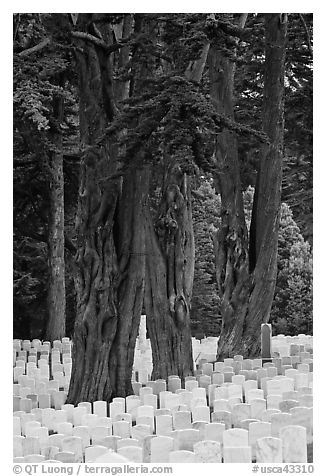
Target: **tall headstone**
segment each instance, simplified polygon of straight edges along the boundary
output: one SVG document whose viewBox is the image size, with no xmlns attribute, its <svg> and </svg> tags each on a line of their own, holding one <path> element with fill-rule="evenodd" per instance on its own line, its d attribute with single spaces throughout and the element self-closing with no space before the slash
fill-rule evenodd
<svg viewBox="0 0 326 476">
<path fill-rule="evenodd" d="M 262 362 L 263 364 L 267 362 L 272 362 L 271 349 L 272 331 L 271 324 L 269 324 L 265 323 L 261 325 L 261 350 Z"/>
</svg>

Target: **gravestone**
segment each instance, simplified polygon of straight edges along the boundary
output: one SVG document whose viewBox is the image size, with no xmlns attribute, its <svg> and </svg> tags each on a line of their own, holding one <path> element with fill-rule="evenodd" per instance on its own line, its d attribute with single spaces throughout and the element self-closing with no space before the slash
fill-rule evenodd
<svg viewBox="0 0 326 476">
<path fill-rule="evenodd" d="M 138 440 L 142 442 L 145 436 L 153 434 L 152 433 L 150 425 L 141 424 L 137 424 L 137 425 L 131 427 L 131 437 Z"/>
<path fill-rule="evenodd" d="M 307 447 L 306 428 L 296 425 L 290 425 L 285 427 L 281 428 L 280 433 L 280 437 L 282 440 L 283 462 L 286 463 L 307 463 Z"/>
<path fill-rule="evenodd" d="M 189 411 L 178 411 L 173 414 L 173 429 L 175 430 L 192 428 L 191 419 L 191 412 Z"/>
<path fill-rule="evenodd" d="M 223 442 L 223 431 L 224 433 L 226 427 L 224 423 L 210 423 L 206 425 L 205 426 L 205 434 L 204 439 L 207 440 L 212 440 L 221 443 Z"/>
<path fill-rule="evenodd" d="M 21 421 L 19 417 L 18 416 L 14 416 L 13 419 L 13 434 L 16 435 L 21 436 Z"/>
<path fill-rule="evenodd" d="M 90 445 L 90 436 L 88 427 L 80 426 L 75 426 L 73 429 L 73 436 L 80 437 L 82 441 L 83 447 L 84 449 L 88 446 Z"/>
<path fill-rule="evenodd" d="M 135 421 L 136 419 L 137 409 L 141 404 L 141 402 L 140 397 L 134 395 L 130 395 L 126 397 L 126 412 L 131 414 L 132 416 L 132 420 Z M 121 413 L 123 412 L 118 412 Z"/>
<path fill-rule="evenodd" d="M 249 445 L 251 446 L 252 450 L 252 455 L 254 459 L 256 455 L 256 442 L 258 439 L 271 436 L 271 423 L 265 422 L 260 422 L 254 422 L 249 424 Z"/>
<path fill-rule="evenodd" d="M 143 451 L 141 447 L 133 446 L 127 446 L 125 447 L 118 448 L 117 452 L 120 456 L 121 455 L 127 459 L 131 462 L 136 463 L 142 463 L 143 461 Z"/>
<path fill-rule="evenodd" d="M 154 408 L 152 409 L 157 409 L 158 399 L 157 395 L 155 394 L 146 394 L 148 395 L 144 395 L 144 405 L 148 406 L 152 406 Z"/>
<path fill-rule="evenodd" d="M 41 455 L 43 455 L 44 456 L 46 460 L 52 460 L 56 454 L 60 452 L 60 451 L 59 447 L 53 446 L 47 446 L 43 448 L 41 446 Z"/>
<path fill-rule="evenodd" d="M 214 423 L 214 422 L 219 423 L 223 423 L 225 424 L 225 428 L 227 429 L 231 428 L 232 424 L 232 416 L 231 412 L 227 411 L 214 411 L 211 415 L 211 422 Z"/>
<path fill-rule="evenodd" d="M 224 382 L 224 374 L 216 371 L 215 370 L 212 374 L 212 382 L 213 384 L 222 385 Z M 235 376 L 231 377 L 234 378 Z"/>
<path fill-rule="evenodd" d="M 49 435 L 48 442 L 49 440 L 49 446 L 55 446 L 59 447 L 59 450 L 62 451 L 62 441 L 65 437 L 65 435 L 57 433 L 53 433 L 55 434 Z"/>
<path fill-rule="evenodd" d="M 40 428 L 41 426 L 40 422 L 34 421 L 27 421 L 25 424 L 25 432 L 24 430 L 25 436 L 36 436 L 33 434 L 33 430 L 36 428 Z"/>
<path fill-rule="evenodd" d="M 205 428 L 208 423 L 204 421 L 194 421 L 192 424 L 192 429 L 200 431 L 199 432 L 200 436 L 199 435 L 199 440 L 204 440 L 205 438 Z"/>
<path fill-rule="evenodd" d="M 265 437 L 257 439 L 255 448 L 256 458 L 257 463 L 283 463 L 282 452 L 282 440 L 279 438 L 268 436 L 270 437 Z"/>
<path fill-rule="evenodd" d="M 262 389 L 260 389 L 254 388 L 256 389 L 247 390 L 246 395 L 246 403 L 251 403 L 252 400 L 259 399 L 263 399 L 264 397 L 264 393 Z"/>
<path fill-rule="evenodd" d="M 300 395 L 299 398 L 298 396 L 299 406 L 308 407 L 312 407 L 313 405 L 313 395 L 305 394 L 307 395 Z"/>
<path fill-rule="evenodd" d="M 75 455 L 73 452 L 65 451 L 67 452 L 60 452 L 55 455 L 54 454 L 54 459 L 61 462 L 62 463 L 75 463 L 76 456 Z"/>
<path fill-rule="evenodd" d="M 40 445 L 39 438 L 30 436 L 28 437 L 23 438 L 22 442 L 23 452 L 23 456 L 34 454 L 40 454 Z"/>
<path fill-rule="evenodd" d="M 72 436 L 73 426 L 71 423 L 67 422 L 59 422 L 61 423 L 57 423 L 57 432 L 60 433 L 61 433 L 67 436 Z"/>
<path fill-rule="evenodd" d="M 226 463 L 250 463 L 252 462 L 251 453 L 251 448 L 248 446 L 241 446 L 237 447 L 224 447 L 223 450 L 223 462 Z"/>
<path fill-rule="evenodd" d="M 132 424 L 132 417 L 130 413 L 119 413 L 118 415 L 117 413 L 113 419 L 115 421 L 126 421 Z"/>
<path fill-rule="evenodd" d="M 164 463 L 169 462 L 169 456 L 170 452 L 174 451 L 175 447 L 175 443 L 173 438 L 166 436 L 158 436 L 151 439 L 151 458 L 150 463 Z"/>
<path fill-rule="evenodd" d="M 32 454 L 34 455 L 26 455 L 24 458 L 24 462 L 27 463 L 40 463 L 44 461 L 45 461 L 45 457 L 41 455 L 37 454 Z"/>
<path fill-rule="evenodd" d="M 122 438 L 129 438 L 131 435 L 131 423 L 128 421 L 117 421 L 113 422 L 113 435 L 118 436 L 120 436 Z"/>
<path fill-rule="evenodd" d="M 93 414 L 98 416 L 99 417 L 107 417 L 107 402 L 105 401 L 94 401 L 93 404 Z"/>
<path fill-rule="evenodd" d="M 279 409 L 282 411 L 280 412 L 290 413 L 291 408 L 300 406 L 299 405 L 299 401 L 290 399 L 286 399 L 288 400 L 284 400 L 279 403 Z"/>
<path fill-rule="evenodd" d="M 266 409 L 266 400 L 261 398 L 259 398 L 251 400 L 250 405 L 251 406 L 250 411 L 251 418 L 261 420 L 263 411 L 267 410 Z"/>
<path fill-rule="evenodd" d="M 209 407 L 205 406 L 199 406 L 192 409 L 192 420 L 195 421 L 204 421 L 208 423 L 210 422 L 210 411 Z"/>
<path fill-rule="evenodd" d="M 109 417 L 98 417 L 98 426 L 104 426 L 109 428 L 109 434 L 112 434 L 112 424 L 113 422 L 111 418 Z"/>
<path fill-rule="evenodd" d="M 241 420 L 238 426 L 240 428 L 247 430 L 249 430 L 249 425 L 254 422 L 259 422 L 259 420 L 250 418 L 250 419 Z"/>
<path fill-rule="evenodd" d="M 272 362 L 271 350 L 272 332 L 271 324 L 263 323 L 265 324 L 261 324 L 261 349 L 262 363 Z"/>
<path fill-rule="evenodd" d="M 96 445 L 99 440 L 101 440 L 107 436 L 110 436 L 111 432 L 109 428 L 105 426 L 97 426 L 89 428 L 89 430 L 93 446 L 94 445 Z"/>
<path fill-rule="evenodd" d="M 170 436 L 173 429 L 173 422 L 172 415 L 168 415 L 164 414 L 166 415 L 157 415 L 155 418 L 156 430 L 156 434 L 159 436 Z"/>
<path fill-rule="evenodd" d="M 48 427 L 49 431 L 54 431 L 55 427 L 55 410 L 51 408 L 44 408 L 46 409 L 42 409 L 42 426 Z"/>
<path fill-rule="evenodd" d="M 145 386 L 139 389 L 139 396 L 141 401 L 141 405 L 145 404 L 144 403 L 144 396 L 147 395 L 153 394 L 153 389 L 154 388 Z"/>
<path fill-rule="evenodd" d="M 234 375 L 232 378 L 232 383 L 236 385 L 240 385 L 242 388 L 245 381 L 245 376 L 243 375 Z"/>
<path fill-rule="evenodd" d="M 230 407 L 229 403 L 227 399 L 217 399 L 219 400 L 214 400 L 213 405 L 213 411 L 230 411 Z"/>
<path fill-rule="evenodd" d="M 157 437 L 156 436 L 156 435 L 151 434 L 144 437 L 142 442 L 143 458 L 143 462 L 146 463 L 150 463 L 151 461 L 151 440 Z"/>
<path fill-rule="evenodd" d="M 219 442 L 215 441 L 205 440 L 207 441 L 200 441 L 194 444 L 194 448 L 195 458 L 197 463 L 221 463 L 221 446 Z"/>
<path fill-rule="evenodd" d="M 267 409 L 279 409 L 279 403 L 283 401 L 283 397 L 280 395 L 271 394 L 267 395 Z"/>
<path fill-rule="evenodd" d="M 85 463 L 92 463 L 96 461 L 98 457 L 99 457 L 107 453 L 107 448 L 104 446 L 97 445 L 95 446 L 89 446 L 85 448 Z"/>
<path fill-rule="evenodd" d="M 176 438 L 177 446 L 178 450 L 184 450 L 193 451 L 193 447 L 196 442 L 200 441 L 200 432 L 199 430 L 191 429 L 185 429 L 183 430 L 178 430 Z"/>
<path fill-rule="evenodd" d="M 279 437 L 280 433 L 280 431 L 283 427 L 288 426 L 292 424 L 292 416 L 290 413 L 286 413 L 280 412 L 281 413 L 272 414 L 271 416 L 272 432 L 272 436 L 277 437 Z"/>
<path fill-rule="evenodd" d="M 86 414 L 87 412 L 87 408 L 85 407 L 75 407 L 73 411 L 73 425 L 76 426 L 81 426 L 82 420 L 82 416 Z"/>
<path fill-rule="evenodd" d="M 133 446 L 142 447 L 141 443 L 139 440 L 132 438 L 122 438 L 117 441 L 117 450 L 120 448 L 128 446 Z"/>
<path fill-rule="evenodd" d="M 231 411 L 232 413 L 232 422 L 234 426 L 238 426 L 241 420 L 251 418 L 251 405 L 246 403 L 240 403 L 235 405 L 234 405 Z M 229 445 L 232 446 L 234 445 Z"/>
<path fill-rule="evenodd" d="M 70 452 L 74 453 L 75 459 L 74 463 L 82 463 L 83 461 L 83 443 L 82 438 L 75 436 L 69 436 L 71 437 L 66 437 L 62 439 L 62 450 L 65 452 Z"/>
<path fill-rule="evenodd" d="M 290 412 L 292 416 L 292 424 L 301 426 L 306 428 L 307 443 L 310 444 L 313 442 L 313 409 L 305 407 L 295 407 L 291 408 Z"/>
<path fill-rule="evenodd" d="M 121 437 L 115 435 L 111 435 L 104 438 L 101 441 L 97 443 L 100 446 L 105 446 L 108 450 L 117 452 L 117 443 L 120 439 L 121 441 Z"/>
<path fill-rule="evenodd" d="M 223 436 L 223 447 L 247 447 L 249 443 L 249 440 L 248 431 L 243 429 L 237 428 L 232 428 L 234 429 L 229 429 L 224 431 Z"/>
<path fill-rule="evenodd" d="M 195 454 L 191 451 L 181 450 L 178 450 L 170 452 L 169 457 L 169 462 L 172 463 L 195 463 L 196 461 Z"/>
<path fill-rule="evenodd" d="M 23 457 L 24 453 L 23 448 L 23 444 L 24 438 L 23 436 L 15 435 L 14 434 L 13 441 L 13 456 L 16 457 Z"/>
<path fill-rule="evenodd" d="M 172 392 L 173 393 L 177 392 L 175 391 L 181 388 L 181 379 L 177 376 L 172 376 L 168 378 L 168 390 Z"/>
<path fill-rule="evenodd" d="M 281 413 L 281 411 L 280 410 L 275 408 L 265 410 L 262 414 L 262 421 L 271 422 L 271 416 L 276 413 Z"/>
</svg>

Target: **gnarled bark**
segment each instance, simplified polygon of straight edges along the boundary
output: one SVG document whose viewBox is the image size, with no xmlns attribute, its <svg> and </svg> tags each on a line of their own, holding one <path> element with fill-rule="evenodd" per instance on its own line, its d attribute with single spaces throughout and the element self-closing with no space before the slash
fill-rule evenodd
<svg viewBox="0 0 326 476">
<path fill-rule="evenodd" d="M 85 44 L 79 58 L 80 74 L 81 118 L 81 137 L 85 150 L 81 166 L 79 198 L 77 217 L 77 249 L 76 264 L 77 314 L 73 342 L 73 366 L 68 398 L 68 402 L 76 404 L 81 401 L 110 400 L 116 396 L 125 396 L 132 393 L 131 376 L 134 348 L 140 317 L 143 297 L 145 262 L 144 249 L 145 244 L 144 235 L 143 206 L 147 190 L 147 175 L 144 171 L 128 170 L 123 180 L 117 177 L 117 146 L 104 139 L 104 129 L 117 112 L 115 101 L 119 97 L 113 95 L 111 60 L 100 48 L 91 44 Z"/>
<path fill-rule="evenodd" d="M 218 287 L 221 298 L 222 330 L 220 337 L 217 355 L 218 359 L 240 354 L 246 357 L 257 355 L 260 351 L 260 323 L 268 321 L 275 286 L 277 263 L 277 247 L 282 168 L 283 102 L 284 60 L 285 52 L 286 23 L 281 15 L 267 14 L 265 19 L 266 23 L 266 49 L 263 122 L 264 129 L 270 140 L 270 144 L 265 144 L 262 149 L 262 156 L 257 177 L 249 247 L 244 217 L 236 139 L 230 131 L 224 131 L 217 136 L 216 149 L 217 171 L 216 175 L 218 190 L 221 194 L 222 225 L 215 237 L 216 269 Z M 211 94 L 218 111 L 233 119 L 233 68 L 230 61 L 215 47 L 210 56 L 210 68 Z"/>
<path fill-rule="evenodd" d="M 167 175 L 167 181 L 163 194 L 159 215 L 154 228 L 153 221 L 148 208 L 146 212 L 146 275 L 145 304 L 147 319 L 147 327 L 152 346 L 153 364 L 153 379 L 166 378 L 170 375 L 178 375 L 182 378 L 193 373 L 193 364 L 190 325 L 190 304 L 192 291 L 194 268 L 194 239 L 192 223 L 190 188 L 186 175 L 181 173 L 176 165 Z"/>
<path fill-rule="evenodd" d="M 224 130 L 217 135 L 215 156 L 216 160 L 216 174 L 215 178 L 217 191 L 221 194 L 221 224 L 219 230 L 214 233 L 213 238 L 216 263 L 216 271 L 217 285 L 221 301 L 222 326 L 217 357 L 233 356 L 241 345 L 244 323 L 248 305 L 249 279 L 248 262 L 248 236 L 244 214 L 240 176 L 237 140 L 234 132 Z M 211 95 L 218 112 L 233 119 L 233 81 L 234 71 L 233 64 L 215 47 L 210 50 L 209 63 Z"/>
</svg>

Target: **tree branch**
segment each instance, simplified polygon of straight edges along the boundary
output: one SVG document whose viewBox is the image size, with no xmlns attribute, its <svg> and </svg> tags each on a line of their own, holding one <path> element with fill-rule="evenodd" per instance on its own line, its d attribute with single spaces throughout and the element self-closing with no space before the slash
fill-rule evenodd
<svg viewBox="0 0 326 476">
<path fill-rule="evenodd" d="M 102 40 L 90 34 L 89 33 L 76 31 L 77 32 L 72 32 L 72 36 L 78 39 L 79 39 L 90 42 L 97 46 L 102 48 L 109 54 L 118 50 L 127 44 L 131 40 L 131 36 L 124 39 L 122 39 L 116 43 L 109 45 Z"/>
<path fill-rule="evenodd" d="M 24 50 L 19 53 L 18 52 L 18 56 L 23 57 L 25 57 L 37 52 L 41 50 L 50 44 L 51 40 L 48 38 L 46 38 L 37 45 L 28 49 Z"/>
</svg>

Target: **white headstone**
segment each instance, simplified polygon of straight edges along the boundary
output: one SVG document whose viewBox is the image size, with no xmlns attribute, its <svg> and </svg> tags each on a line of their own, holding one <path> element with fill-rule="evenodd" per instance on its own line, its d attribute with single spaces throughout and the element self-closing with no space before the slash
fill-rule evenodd
<svg viewBox="0 0 326 476">
<path fill-rule="evenodd" d="M 248 446 L 239 446 L 235 447 L 224 447 L 223 450 L 223 462 L 226 463 L 250 463 L 252 462 L 251 453 L 251 448 Z"/>
<path fill-rule="evenodd" d="M 283 463 L 282 456 L 282 439 L 269 436 L 270 437 L 265 437 L 257 439 L 255 447 L 256 459 L 257 463 Z"/>
<path fill-rule="evenodd" d="M 124 447 L 118 448 L 117 453 L 128 459 L 130 461 L 134 463 L 142 463 L 143 461 L 143 451 L 141 447 L 137 446 L 126 446 Z"/>
<path fill-rule="evenodd" d="M 211 440 L 206 440 L 204 441 L 200 441 L 194 444 L 194 451 L 196 459 L 196 462 L 201 463 L 221 463 L 221 446 L 219 442 Z"/>
<path fill-rule="evenodd" d="M 280 429 L 280 438 L 282 439 L 283 459 L 284 463 L 307 463 L 307 447 L 306 428 L 296 425 L 290 425 Z"/>
<path fill-rule="evenodd" d="M 279 412 L 281 413 L 273 414 L 271 416 L 272 432 L 272 436 L 276 437 L 280 437 L 280 431 L 282 427 L 288 426 L 292 424 L 292 415 L 288 413 L 287 413 Z"/>
<path fill-rule="evenodd" d="M 184 450 L 193 451 L 193 446 L 196 442 L 200 441 L 200 432 L 199 430 L 191 429 L 185 429 L 183 430 L 178 430 L 177 436 L 176 441 L 177 439 L 177 444 L 178 450 Z"/>
<path fill-rule="evenodd" d="M 195 463 L 196 461 L 195 455 L 192 451 L 182 450 L 178 450 L 170 452 L 169 457 L 169 462 L 172 463 Z"/>
<path fill-rule="evenodd" d="M 170 437 L 166 436 L 158 436 L 151 439 L 151 463 L 164 463 L 169 462 L 169 456 L 170 452 L 174 451 L 175 447 L 174 439 Z"/>
</svg>

